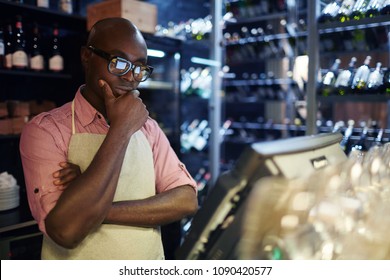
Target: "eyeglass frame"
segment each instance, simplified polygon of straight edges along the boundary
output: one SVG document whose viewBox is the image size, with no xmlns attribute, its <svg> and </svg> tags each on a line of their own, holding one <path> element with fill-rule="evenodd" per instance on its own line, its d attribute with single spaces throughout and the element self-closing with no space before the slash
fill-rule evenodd
<svg viewBox="0 0 390 280">
<path fill-rule="evenodd" d="M 147 80 L 151 75 L 152 74 L 154 69 L 152 66 L 141 64 L 142 65 L 137 65 L 126 59 L 122 57 L 118 56 L 112 55 L 102 50 L 91 45 L 90 44 L 87 48 L 100 57 L 106 59 L 108 62 L 107 68 L 109 73 L 119 77 L 126 75 L 131 69 L 134 79 L 139 82 L 143 82 Z M 128 63 L 130 66 L 124 73 L 118 74 L 114 73 L 110 71 L 110 65 L 111 61 L 115 58 L 124 62 Z M 141 80 L 141 81 L 137 80 L 135 73 L 134 75 L 134 70 L 137 66 L 146 68 L 149 72 L 149 74 L 145 80 Z"/>
</svg>

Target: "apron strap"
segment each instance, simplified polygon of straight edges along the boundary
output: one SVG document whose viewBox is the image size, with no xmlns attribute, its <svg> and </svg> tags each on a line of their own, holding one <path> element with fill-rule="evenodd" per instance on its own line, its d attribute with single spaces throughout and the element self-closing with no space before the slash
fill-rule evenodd
<svg viewBox="0 0 390 280">
<path fill-rule="evenodd" d="M 74 100 L 72 100 L 71 108 L 72 112 L 72 135 L 76 134 L 75 133 L 75 127 L 74 112 Z"/>
</svg>

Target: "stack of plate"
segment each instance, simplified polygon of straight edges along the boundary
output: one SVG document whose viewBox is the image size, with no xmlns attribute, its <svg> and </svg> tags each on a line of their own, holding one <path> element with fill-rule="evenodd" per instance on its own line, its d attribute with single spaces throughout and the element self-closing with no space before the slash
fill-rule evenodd
<svg viewBox="0 0 390 280">
<path fill-rule="evenodd" d="M 18 207 L 20 198 L 19 193 L 19 188 L 20 188 L 16 183 L 16 181 L 14 177 L 6 172 L 4 172 L 0 174 L 0 211 L 2 211 L 12 209 Z"/>
</svg>

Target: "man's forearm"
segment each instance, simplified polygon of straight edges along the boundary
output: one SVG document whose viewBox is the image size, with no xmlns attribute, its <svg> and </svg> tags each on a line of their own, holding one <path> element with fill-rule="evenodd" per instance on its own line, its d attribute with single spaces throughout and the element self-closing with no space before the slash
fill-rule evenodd
<svg viewBox="0 0 390 280">
<path fill-rule="evenodd" d="M 140 200 L 128 201 L 120 201 L 113 203 L 113 205 L 103 223 L 133 226 L 148 227 L 154 227 L 170 223 L 181 219 L 186 216 L 194 214 L 198 208 L 196 194 L 193 188 L 189 186 L 181 186 L 151 197 Z"/>
<path fill-rule="evenodd" d="M 109 132 L 104 141 L 87 170 L 72 182 L 69 185 L 64 191 L 53 210 L 49 213 L 46 219 L 46 231 L 52 239 L 62 246 L 70 248 L 74 247 L 85 238 L 91 230 L 102 223 L 111 206 L 115 192 L 124 156 L 129 139 L 123 136 L 119 137 L 115 134 Z"/>
</svg>

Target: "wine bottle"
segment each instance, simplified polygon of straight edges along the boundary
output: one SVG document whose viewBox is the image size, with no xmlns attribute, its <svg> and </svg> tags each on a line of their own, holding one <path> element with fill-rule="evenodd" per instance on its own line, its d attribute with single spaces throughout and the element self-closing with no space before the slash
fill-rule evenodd
<svg viewBox="0 0 390 280">
<path fill-rule="evenodd" d="M 281 12 L 286 11 L 287 7 L 286 1 L 284 0 L 274 0 L 270 2 L 273 3 L 274 7 L 274 11 L 277 12 Z"/>
<path fill-rule="evenodd" d="M 353 8 L 350 18 L 354 20 L 360 20 L 364 18 L 368 8 L 371 0 L 357 0 Z"/>
<path fill-rule="evenodd" d="M 350 152 L 351 144 L 351 135 L 352 137 L 355 122 L 352 119 L 347 122 L 348 125 L 347 128 L 344 133 L 344 134 L 340 143 L 340 145 L 343 151 L 347 154 Z"/>
<path fill-rule="evenodd" d="M 355 68 L 356 58 L 352 57 L 348 66 L 348 68 L 341 71 L 338 76 L 335 83 L 335 87 L 339 95 L 343 95 L 348 94 L 351 87 L 353 76 L 355 72 Z"/>
<path fill-rule="evenodd" d="M 366 28 L 365 31 L 365 41 L 367 46 L 370 51 L 378 49 L 380 46 L 379 44 L 381 43 L 379 38 L 380 34 L 378 32 L 378 28 Z"/>
<path fill-rule="evenodd" d="M 208 125 L 208 121 L 206 120 L 202 120 L 195 129 L 190 132 L 187 139 L 187 144 L 188 149 L 195 147 L 195 145 L 197 141 L 200 142 L 199 137 L 202 137 L 202 133 L 207 129 Z M 203 139 L 205 140 L 205 143 L 207 143 L 207 139 Z M 202 146 L 200 145 L 202 144 L 198 144 L 198 147 Z"/>
<path fill-rule="evenodd" d="M 342 130 L 345 126 L 345 125 L 344 121 L 337 121 L 334 125 L 332 129 L 332 133 L 334 133 L 341 132 Z"/>
<path fill-rule="evenodd" d="M 367 18 L 371 18 L 376 16 L 380 14 L 380 11 L 385 1 L 386 0 L 371 0 L 369 5 L 366 11 L 365 16 Z"/>
<path fill-rule="evenodd" d="M 341 60 L 340 59 L 336 59 L 331 67 L 323 77 L 322 80 L 321 87 L 321 91 L 323 96 L 328 96 L 332 94 L 334 89 L 334 85 L 338 75 L 338 69 L 341 62 Z"/>
<path fill-rule="evenodd" d="M 284 40 L 281 45 L 284 53 L 287 57 L 293 57 L 294 55 L 294 51 L 297 46 L 296 39 L 297 41 L 297 25 L 292 23 L 288 23 L 285 19 L 280 20 L 280 24 L 284 29 L 285 33 L 289 35 L 288 40 Z"/>
<path fill-rule="evenodd" d="M 206 128 L 202 130 L 199 136 L 194 140 L 193 147 L 195 150 L 200 151 L 205 150 L 208 145 L 209 139 L 211 133 L 211 129 L 210 127 L 206 127 Z"/>
<path fill-rule="evenodd" d="M 348 21 L 353 10 L 354 4 L 355 6 L 355 0 L 344 0 L 341 4 L 341 6 L 336 16 L 335 17 L 337 21 L 344 22 Z"/>
<path fill-rule="evenodd" d="M 246 59 L 254 59 L 257 55 L 252 39 L 251 34 L 249 30 L 246 26 L 243 26 L 241 29 L 241 38 L 247 40 L 244 44 L 243 46 L 239 46 L 244 49 L 245 49 L 245 53 Z"/>
<path fill-rule="evenodd" d="M 383 144 L 384 129 L 382 128 L 381 127 L 378 131 L 377 136 L 375 138 L 373 144 L 372 142 L 372 147 L 377 146 L 382 146 Z"/>
<path fill-rule="evenodd" d="M 381 68 L 382 64 L 381 62 L 377 62 L 375 70 L 371 72 L 368 78 L 367 83 L 367 89 L 373 91 L 379 90 L 383 83 L 383 73 Z"/>
<path fill-rule="evenodd" d="M 15 69 L 23 69 L 21 70 L 27 69 L 28 65 L 28 56 L 26 50 L 26 43 L 24 31 L 23 32 L 22 18 L 19 14 L 16 19 L 15 30 L 15 35 L 14 33 L 15 38 L 14 42 L 15 46 L 14 51 L 12 55 L 12 67 Z"/>
<path fill-rule="evenodd" d="M 350 32 L 352 32 L 352 39 L 354 50 L 363 51 L 368 51 L 368 46 L 366 40 L 366 30 L 360 29 L 356 29 Z"/>
<path fill-rule="evenodd" d="M 261 15 L 265 15 L 270 13 L 271 11 L 271 3 L 268 1 L 257 1 L 258 3 L 256 5 L 257 16 Z"/>
<path fill-rule="evenodd" d="M 370 70 L 369 65 L 371 60 L 371 56 L 367 56 L 365 60 L 363 65 L 362 65 L 357 69 L 354 77 L 352 83 L 352 89 L 358 92 L 366 88 L 367 82 L 370 74 Z"/>
<path fill-rule="evenodd" d="M 355 151 L 366 152 L 368 149 L 366 142 L 367 140 L 368 131 L 368 127 L 366 123 L 364 121 L 361 125 L 362 127 L 362 131 L 360 135 L 359 139 L 356 144 L 352 145 L 351 147 L 351 151 Z"/>
<path fill-rule="evenodd" d="M 5 47 L 4 40 L 3 29 L 0 29 L 0 69 L 4 68 L 5 60 Z"/>
<path fill-rule="evenodd" d="M 233 122 L 231 119 L 228 119 L 224 121 L 221 127 L 219 132 L 220 136 L 220 141 L 223 142 L 226 135 L 227 135 L 230 128 Z"/>
<path fill-rule="evenodd" d="M 332 3 L 327 4 L 321 12 L 320 16 L 318 17 L 318 21 L 319 23 L 323 23 L 331 21 L 333 21 L 337 14 L 341 6 L 340 5 L 340 1 L 338 0 L 334 1 L 330 2 Z"/>
<path fill-rule="evenodd" d="M 298 37 L 297 46 L 298 55 L 307 55 L 307 37 L 306 35 L 302 35 Z M 298 21 L 298 31 L 301 32 L 306 32 L 307 30 L 307 24 L 305 20 L 306 19 L 300 18 Z"/>
<path fill-rule="evenodd" d="M 353 39 L 354 39 L 352 34 L 350 30 L 345 30 L 339 32 L 342 39 L 342 44 L 340 44 L 340 50 L 349 52 L 354 50 L 354 44 Z"/>
<path fill-rule="evenodd" d="M 185 95 L 187 96 L 192 95 L 192 85 L 191 72 L 189 71 L 193 71 L 194 68 L 190 68 L 188 71 L 184 69 L 183 68 L 180 72 L 181 76 L 180 89 L 181 94 Z"/>
<path fill-rule="evenodd" d="M 262 51 L 258 52 L 258 59 L 265 59 L 265 58 L 270 56 L 271 51 L 267 40 L 264 38 L 266 38 L 264 30 L 261 26 L 256 29 L 257 31 L 258 41 L 257 48 Z"/>
<path fill-rule="evenodd" d="M 385 15 L 390 15 L 390 0 L 385 0 L 385 2 L 383 4 L 381 9 L 380 10 L 380 14 Z"/>
<path fill-rule="evenodd" d="M 181 148 L 181 152 L 185 153 L 186 152 L 192 147 L 189 145 L 187 140 L 190 133 L 198 126 L 199 122 L 199 120 L 197 119 L 195 119 L 190 122 L 186 121 L 180 126 L 181 132 L 180 138 Z"/>
<path fill-rule="evenodd" d="M 59 29 L 57 25 L 54 25 L 53 30 L 52 38 L 51 53 L 49 59 L 49 70 L 55 72 L 59 72 L 63 71 L 64 67 L 64 63 L 62 55 L 60 50 L 59 35 Z"/>
<path fill-rule="evenodd" d="M 208 186 L 209 182 L 211 178 L 211 174 L 210 172 L 206 172 L 199 182 L 197 182 L 198 200 L 198 204 L 201 205 L 203 204 L 207 196 Z"/>
<path fill-rule="evenodd" d="M 35 21 L 32 34 L 33 34 L 33 36 L 31 41 L 32 47 L 31 45 L 30 65 L 30 69 L 34 71 L 40 71 L 44 70 L 44 58 L 41 51 L 41 38 L 39 28 L 37 23 Z"/>
<path fill-rule="evenodd" d="M 13 39 L 14 41 L 12 25 L 8 23 L 7 27 L 6 31 L 8 31 L 4 34 L 5 40 L 4 59 L 5 59 L 4 63 L 4 67 L 7 69 L 12 69 L 12 55 L 14 51 L 14 46 Z"/>
<path fill-rule="evenodd" d="M 272 24 L 267 24 L 267 25 L 264 31 L 265 33 L 265 35 L 264 40 L 265 40 L 268 47 L 269 52 L 272 57 L 278 57 L 280 54 L 280 44 L 278 39 L 269 38 L 275 35 L 275 32 Z"/>
<path fill-rule="evenodd" d="M 388 69 L 384 72 L 383 80 L 383 84 L 381 88 L 381 92 L 387 95 L 390 95 L 390 68 L 386 68 Z"/>
</svg>

